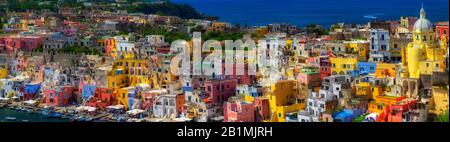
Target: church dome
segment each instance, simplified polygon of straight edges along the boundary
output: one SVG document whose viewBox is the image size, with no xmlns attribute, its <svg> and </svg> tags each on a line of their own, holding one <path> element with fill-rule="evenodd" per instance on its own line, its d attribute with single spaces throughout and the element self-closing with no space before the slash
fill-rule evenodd
<svg viewBox="0 0 450 142">
<path fill-rule="evenodd" d="M 422 8 L 420 11 L 420 18 L 415 22 L 414 27 L 414 32 L 420 32 L 418 33 L 427 32 L 433 32 L 433 25 L 430 21 L 426 19 L 426 14 L 424 9 Z"/>
</svg>

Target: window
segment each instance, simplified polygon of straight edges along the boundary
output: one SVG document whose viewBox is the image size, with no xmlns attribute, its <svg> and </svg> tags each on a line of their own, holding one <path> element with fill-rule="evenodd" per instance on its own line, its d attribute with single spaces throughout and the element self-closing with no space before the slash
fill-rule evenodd
<svg viewBox="0 0 450 142">
<path fill-rule="evenodd" d="M 426 41 L 426 36 L 423 36 L 423 41 Z"/>
<path fill-rule="evenodd" d="M 384 40 L 385 38 L 384 34 L 382 35 L 381 36 L 381 40 Z"/>
<path fill-rule="evenodd" d="M 386 48 L 387 50 L 386 45 L 381 45 L 381 50 L 386 50 Z"/>
</svg>

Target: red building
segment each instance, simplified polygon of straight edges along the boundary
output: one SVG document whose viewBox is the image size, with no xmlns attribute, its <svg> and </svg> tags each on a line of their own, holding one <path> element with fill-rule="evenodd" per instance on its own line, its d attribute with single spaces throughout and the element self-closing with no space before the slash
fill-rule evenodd
<svg viewBox="0 0 450 142">
<path fill-rule="evenodd" d="M 264 120 L 269 120 L 270 118 L 270 107 L 269 100 L 267 98 L 261 97 L 256 97 L 254 100 L 255 114 L 255 118 L 256 122 L 260 122 Z"/>
<path fill-rule="evenodd" d="M 44 101 L 47 106 L 56 107 L 65 106 L 69 104 L 69 101 L 73 94 L 74 88 L 75 87 L 69 86 L 56 86 L 50 89 L 46 89 L 44 92 Z"/>
<path fill-rule="evenodd" d="M 94 97 L 93 97 L 84 105 L 94 107 L 101 109 L 105 109 L 107 106 L 114 105 L 116 101 L 116 97 L 114 94 L 112 89 L 110 88 L 96 88 L 94 93 Z"/>
<path fill-rule="evenodd" d="M 40 47 L 43 45 L 43 38 L 39 36 L 7 36 L 4 40 L 5 48 L 10 51 L 15 49 L 19 50 L 30 51 L 33 49 Z M 2 43 L 1 40 L 0 43 Z"/>
<path fill-rule="evenodd" d="M 436 38 L 439 39 L 440 39 L 442 35 L 446 36 L 448 40 L 449 36 L 449 22 L 447 21 L 445 22 L 440 22 L 436 23 Z"/>
<path fill-rule="evenodd" d="M 322 80 L 327 77 L 331 75 L 331 64 L 329 58 L 330 57 L 322 57 L 318 60 L 320 60 L 319 71 L 320 69 L 319 73 L 320 71 L 320 76 L 321 80 Z"/>
<path fill-rule="evenodd" d="M 415 109 L 416 103 L 417 105 L 417 100 L 410 98 L 406 98 L 408 99 L 404 99 L 396 103 L 391 105 L 390 110 L 390 114 L 389 112 L 387 121 L 390 122 L 403 122 L 404 116 L 405 113 Z"/>
<path fill-rule="evenodd" d="M 244 101 L 231 99 L 230 101 L 224 103 L 224 108 L 223 106 L 224 112 L 224 122 L 254 122 L 254 108 L 253 103 Z"/>
<path fill-rule="evenodd" d="M 226 101 L 229 97 L 234 96 L 236 95 L 237 81 L 237 79 L 233 78 L 225 78 L 221 79 L 214 79 L 206 81 L 205 82 L 204 87 L 205 85 L 205 91 L 211 99 L 213 105 L 222 105 L 222 103 Z"/>
</svg>

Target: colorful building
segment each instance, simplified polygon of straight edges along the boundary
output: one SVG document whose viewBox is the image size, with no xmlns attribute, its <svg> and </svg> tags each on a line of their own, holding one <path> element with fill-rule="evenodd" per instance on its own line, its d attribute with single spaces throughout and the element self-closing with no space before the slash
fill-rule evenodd
<svg viewBox="0 0 450 142">
<path fill-rule="evenodd" d="M 360 74 L 370 74 L 375 73 L 377 66 L 378 65 L 374 62 L 358 62 L 357 65 L 357 69 L 358 69 Z"/>
<path fill-rule="evenodd" d="M 319 70 L 320 74 L 320 77 L 322 80 L 327 77 L 331 75 L 331 64 L 329 58 L 330 57 L 320 57 L 319 69 L 320 71 Z"/>
<path fill-rule="evenodd" d="M 390 59 L 390 35 L 388 30 L 382 29 L 371 29 L 370 32 L 370 56 L 369 61 L 378 62 L 389 61 Z"/>
<path fill-rule="evenodd" d="M 39 83 L 27 83 L 26 85 L 25 83 L 24 93 L 23 100 L 30 100 L 32 99 L 39 94 L 41 88 L 41 84 Z"/>
<path fill-rule="evenodd" d="M 18 50 L 31 51 L 31 50 L 42 46 L 44 41 L 42 37 L 38 36 L 25 36 L 17 35 L 15 36 L 7 36 L 5 39 L 5 46 L 7 50 Z"/>
<path fill-rule="evenodd" d="M 372 95 L 371 88 L 371 84 L 368 82 L 360 82 L 360 83 L 355 85 L 356 98 L 357 97 L 362 97 L 369 98 L 373 98 Z"/>
<path fill-rule="evenodd" d="M 386 78 L 387 76 L 391 77 L 395 77 L 397 68 L 397 65 L 396 64 L 388 63 L 377 63 L 376 66 L 375 77 L 378 78 Z"/>
<path fill-rule="evenodd" d="M 237 81 L 237 79 L 231 78 L 219 78 L 217 79 L 213 79 L 205 81 L 204 85 L 206 94 L 211 98 L 213 106 L 214 105 L 222 105 L 229 97 L 234 96 L 236 95 Z"/>
<path fill-rule="evenodd" d="M 276 83 L 272 85 L 267 93 L 267 97 L 269 101 L 271 110 L 271 121 L 274 122 L 285 122 L 285 118 L 287 113 L 294 112 L 296 112 L 305 108 L 305 98 L 301 98 L 299 92 L 299 85 L 297 81 L 291 80 L 281 80 Z"/>
<path fill-rule="evenodd" d="M 6 65 L 0 65 L 0 79 L 3 79 L 7 77 L 8 75 L 8 68 L 7 70 Z"/>
<path fill-rule="evenodd" d="M 397 27 L 397 32 L 400 33 L 409 33 L 413 32 L 414 23 L 416 22 L 417 18 L 418 17 L 400 17 L 400 24 L 398 28 Z"/>
<path fill-rule="evenodd" d="M 406 98 L 391 105 L 389 113 L 388 112 L 387 122 L 404 122 L 405 119 L 410 119 L 405 117 L 409 116 L 404 114 L 415 109 L 417 102 L 417 100 L 410 98 Z"/>
<path fill-rule="evenodd" d="M 223 110 L 224 122 L 255 122 L 255 119 L 254 106 L 252 102 L 243 101 L 230 98 L 230 100 L 229 101 L 224 103 Z"/>
<path fill-rule="evenodd" d="M 369 55 L 370 49 L 369 51 L 370 42 L 365 40 L 358 40 L 354 41 L 345 41 L 344 44 L 347 53 L 357 54 L 358 56 L 358 61 L 367 61 L 369 59 Z"/>
<path fill-rule="evenodd" d="M 318 68 L 314 67 L 303 67 L 297 77 L 298 82 L 307 86 L 316 87 L 320 87 L 321 83 L 320 74 L 318 70 Z"/>
<path fill-rule="evenodd" d="M 357 58 L 350 56 L 346 56 L 348 57 L 341 56 L 343 57 L 332 57 L 330 58 L 331 64 L 331 75 L 348 75 L 355 71 L 357 68 Z"/>
<path fill-rule="evenodd" d="M 136 59 L 126 58 L 124 59 L 119 59 L 114 62 L 112 69 L 107 76 L 108 85 L 107 86 L 108 88 L 112 88 L 115 94 L 117 94 L 117 98 L 118 104 L 124 105 L 128 109 L 129 106 L 133 106 L 129 104 L 134 98 L 134 90 L 136 86 L 150 86 L 150 81 L 149 72 L 147 63 L 145 59 Z"/>
<path fill-rule="evenodd" d="M 165 94 L 158 97 L 155 101 L 155 102 L 153 106 L 153 112 L 155 116 L 160 117 L 176 118 L 184 112 L 185 97 L 183 93 L 175 93 L 174 91 L 174 94 Z"/>
<path fill-rule="evenodd" d="M 84 104 L 87 106 L 95 107 L 101 109 L 106 109 L 107 106 L 110 106 L 115 104 L 116 102 L 116 97 L 111 88 L 95 88 L 95 90 L 94 94 L 89 101 Z"/>
<path fill-rule="evenodd" d="M 414 25 L 413 36 L 413 42 L 409 43 L 407 47 L 402 50 L 402 64 L 407 68 L 405 73 L 402 74 L 403 77 L 406 77 L 418 79 L 422 71 L 428 70 L 426 64 L 426 62 L 441 62 L 437 64 L 439 66 L 443 64 L 444 60 L 444 55 L 447 47 L 437 47 L 436 38 L 435 34 L 433 30 L 433 24 L 426 19 L 426 14 L 423 8 L 420 11 L 420 17 Z M 426 69 L 421 69 L 421 67 L 425 67 Z M 424 61 L 425 63 L 420 63 Z M 432 64 L 431 66 L 436 66 Z"/>
<path fill-rule="evenodd" d="M 54 86 L 54 87 L 44 90 L 44 97 L 45 105 L 47 106 L 54 107 L 58 107 L 65 106 L 69 105 L 69 101 L 73 96 L 74 87 L 70 86 Z"/>
<path fill-rule="evenodd" d="M 264 97 L 256 97 L 255 99 L 254 97 L 255 114 L 255 121 L 258 122 L 262 122 L 269 121 L 270 119 L 270 112 L 271 114 L 270 104 L 268 99 Z"/>
<path fill-rule="evenodd" d="M 227 24 L 223 22 L 215 22 L 209 27 L 209 31 L 217 32 L 221 33 L 225 31 L 227 27 Z"/>
<path fill-rule="evenodd" d="M 447 38 L 448 40 L 449 38 L 449 22 L 447 21 L 445 22 L 440 22 L 436 23 L 436 28 L 435 30 L 436 34 L 436 38 L 439 39 L 442 37 L 442 36 Z"/>
<path fill-rule="evenodd" d="M 109 37 L 104 37 L 102 38 L 97 40 L 97 42 L 98 46 L 102 49 L 105 54 L 110 56 L 113 57 L 117 57 L 117 51 L 116 47 L 117 43 L 115 38 Z"/>
</svg>

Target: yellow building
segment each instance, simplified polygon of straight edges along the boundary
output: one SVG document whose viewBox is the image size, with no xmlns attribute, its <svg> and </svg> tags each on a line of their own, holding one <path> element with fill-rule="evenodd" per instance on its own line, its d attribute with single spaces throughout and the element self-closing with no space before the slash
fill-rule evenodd
<svg viewBox="0 0 450 142">
<path fill-rule="evenodd" d="M 379 96 L 380 96 L 384 95 L 384 91 L 382 87 L 377 85 L 375 86 L 371 86 L 371 94 L 370 99 L 374 99 L 378 97 Z"/>
<path fill-rule="evenodd" d="M 361 40 L 358 40 L 354 41 L 348 41 L 344 42 L 344 47 L 345 45 L 346 51 L 347 53 L 358 54 L 358 61 L 367 61 L 367 60 L 369 57 L 369 49 L 370 43 L 369 41 Z"/>
<path fill-rule="evenodd" d="M 275 84 L 271 85 L 270 89 L 267 92 L 267 98 L 268 98 L 271 110 L 271 121 L 274 122 L 285 122 L 285 117 L 286 113 L 295 112 L 304 109 L 305 105 L 305 98 L 300 97 L 299 88 L 299 84 L 297 81 L 293 80 L 282 80 L 280 81 L 279 81 Z"/>
<path fill-rule="evenodd" d="M 7 77 L 8 75 L 8 71 L 5 65 L 0 65 L 0 79 L 3 79 Z"/>
<path fill-rule="evenodd" d="M 449 97 L 448 92 L 449 92 L 448 88 L 444 87 L 438 87 L 434 86 L 432 89 L 432 95 L 431 108 L 430 112 L 435 114 L 439 116 L 440 115 L 441 115 L 446 112 L 445 111 L 449 109 Z"/>
<path fill-rule="evenodd" d="M 331 66 L 331 74 L 334 75 L 347 75 L 347 73 L 352 72 L 357 69 L 357 58 L 350 56 L 346 56 L 348 57 L 334 57 L 330 58 Z"/>
<path fill-rule="evenodd" d="M 209 31 L 218 32 L 220 32 L 221 33 L 225 31 L 226 27 L 226 23 L 222 22 L 214 22 L 209 29 Z"/>
<path fill-rule="evenodd" d="M 397 69 L 397 65 L 392 63 L 377 63 L 375 74 L 375 77 L 378 78 L 385 78 L 386 76 L 395 77 L 395 74 Z"/>
<path fill-rule="evenodd" d="M 261 27 L 255 29 L 255 33 L 257 37 L 263 37 L 267 34 L 269 33 L 268 28 L 265 26 Z"/>
<path fill-rule="evenodd" d="M 434 62 L 440 62 L 444 63 L 445 48 L 438 48 L 436 43 L 435 34 L 433 30 L 433 24 L 426 19 L 426 14 L 423 8 L 420 11 L 420 17 L 414 25 L 413 34 L 413 42 L 409 43 L 406 48 L 403 49 L 402 54 L 402 64 L 407 67 L 405 72 L 403 76 L 411 78 L 419 78 L 422 71 L 430 68 L 425 65 L 431 61 Z M 426 63 L 420 63 L 424 61 Z"/>
<path fill-rule="evenodd" d="M 128 92 L 136 86 L 145 85 L 150 85 L 150 80 L 148 71 L 148 67 L 147 63 L 145 59 L 120 59 L 115 61 L 113 65 L 112 69 L 108 74 L 107 79 L 108 83 L 108 87 L 113 88 L 113 92 L 117 94 L 117 98 L 118 104 L 124 105 L 128 109 Z"/>
<path fill-rule="evenodd" d="M 371 94 L 371 86 L 369 82 L 360 82 L 359 84 L 355 85 L 356 91 L 356 96 L 359 97 L 363 97 L 370 98 Z"/>
</svg>

